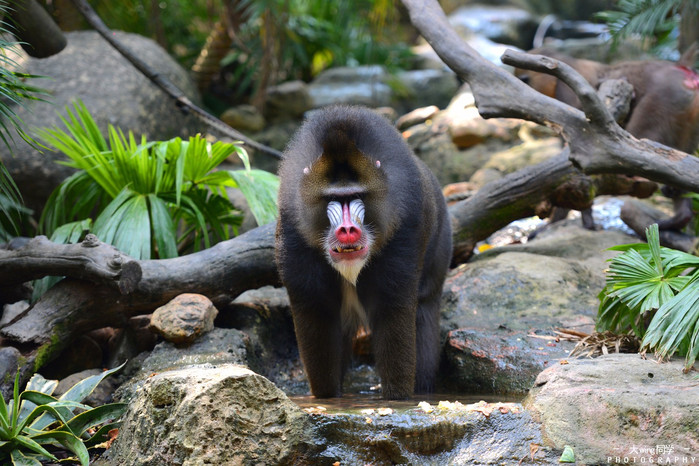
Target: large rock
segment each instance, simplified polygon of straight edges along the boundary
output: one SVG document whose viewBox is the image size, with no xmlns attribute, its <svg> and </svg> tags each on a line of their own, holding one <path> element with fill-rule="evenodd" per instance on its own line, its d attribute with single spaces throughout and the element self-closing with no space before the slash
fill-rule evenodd
<svg viewBox="0 0 699 466">
<path fill-rule="evenodd" d="M 384 68 L 378 65 L 370 66 L 332 68 L 319 74 L 313 82 L 307 87 L 314 107 L 321 107 L 333 104 L 354 104 L 375 107 L 390 105 L 392 96 L 392 90 L 386 83 L 388 75 Z"/>
<path fill-rule="evenodd" d="M 129 361 L 122 374 L 127 381 L 117 391 L 115 398 L 125 401 L 131 400 L 153 373 L 187 367 L 194 365 L 208 365 L 212 366 L 226 364 L 247 365 L 249 338 L 242 332 L 232 329 L 215 328 L 214 330 L 203 335 L 192 344 L 186 347 L 179 347 L 169 342 L 161 342 L 149 353 L 144 353 Z"/>
<path fill-rule="evenodd" d="M 19 62 L 25 72 L 50 78 L 32 80 L 31 84 L 44 88 L 49 92 L 48 102 L 27 102 L 27 108 L 15 105 L 14 109 L 27 129 L 61 125 L 59 114 L 65 114 L 65 107 L 78 99 L 82 100 L 105 134 L 108 122 L 125 131 L 131 130 L 138 135 L 146 135 L 150 140 L 167 139 L 177 136 L 189 136 L 206 128 L 194 117 L 182 114 L 171 99 L 145 77 L 94 31 L 67 32 L 68 46 L 60 53 L 47 59 L 20 58 Z M 5 146 L 0 143 L 0 155 L 21 191 L 28 206 L 34 209 L 39 209 L 55 186 L 73 171 L 69 168 L 56 164 L 55 160 L 65 160 L 64 155 L 46 151 L 42 154 L 18 138 L 14 140 L 14 157 L 10 157 Z M 169 79 L 196 103 L 199 99 L 197 91 L 186 71 L 179 65 L 153 40 L 134 34 L 115 32 L 117 38 L 155 71 Z"/>
<path fill-rule="evenodd" d="M 590 231 L 576 225 L 553 227 L 541 237 L 525 244 L 495 248 L 479 255 L 450 273 L 444 287 L 441 328 L 446 343 L 440 378 L 443 390 L 458 392 L 525 394 L 540 371 L 566 357 L 574 345 L 570 342 L 556 341 L 557 334 L 552 330 L 558 327 L 591 333 L 599 304 L 598 294 L 605 284 L 603 271 L 606 266 L 606 260 L 616 254 L 605 248 L 638 240 L 618 231 Z"/>
<path fill-rule="evenodd" d="M 430 69 L 405 71 L 395 75 L 390 74 L 380 65 L 368 65 L 366 66 L 331 68 L 319 74 L 307 88 L 315 108 L 333 104 L 351 104 L 375 107 L 394 105 L 402 112 L 429 105 L 446 106 L 458 89 L 458 82 L 454 73 L 444 70 Z"/>
<path fill-rule="evenodd" d="M 569 445 L 574 449 L 577 462 L 586 464 L 698 464 L 699 460 L 699 382 L 693 373 L 684 374 L 682 361 L 659 363 L 636 354 L 615 354 L 592 359 L 572 360 L 566 365 L 554 365 L 540 374 L 532 391 L 525 404 L 534 417 L 540 422 L 546 445 L 558 448 Z"/>
<path fill-rule="evenodd" d="M 453 72 L 434 69 L 424 69 L 422 70 L 411 70 L 402 72 L 396 75 L 394 79 L 399 89 L 394 91 L 393 104 L 401 113 L 410 111 L 416 108 L 432 105 L 442 108 L 446 107 L 458 90 L 459 84 L 457 77 Z"/>
<path fill-rule="evenodd" d="M 270 464 L 294 464 L 308 452 L 315 449 L 308 416 L 281 391 L 265 378 L 241 366 L 226 364 L 215 366 L 202 365 L 158 373 L 148 379 L 131 402 L 120 429 L 118 440 L 103 459 L 107 464 L 164 466 L 173 464 L 190 465 L 216 464 L 225 465 Z"/>
<path fill-rule="evenodd" d="M 273 122 L 295 120 L 301 120 L 304 113 L 312 108 L 312 100 L 308 90 L 308 86 L 302 81 L 290 81 L 268 88 L 266 92 L 266 98 L 263 111 L 266 118 Z"/>
</svg>

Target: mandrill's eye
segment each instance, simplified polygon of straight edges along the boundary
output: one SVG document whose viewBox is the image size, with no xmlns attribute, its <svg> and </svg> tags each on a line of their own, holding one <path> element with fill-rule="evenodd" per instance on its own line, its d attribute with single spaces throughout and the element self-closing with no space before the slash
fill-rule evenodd
<svg viewBox="0 0 699 466">
<path fill-rule="evenodd" d="M 363 203 L 360 199 L 355 199 L 350 202 L 349 207 L 350 218 L 355 221 L 359 225 L 364 225 L 365 207 Z"/>
<path fill-rule="evenodd" d="M 335 201 L 329 202 L 327 206 L 327 214 L 330 221 L 331 225 L 336 226 L 341 225 L 345 219 L 345 215 L 348 214 L 347 220 L 353 222 L 357 225 L 364 225 L 365 207 L 363 203 L 360 199 L 354 199 L 347 204 L 346 202 L 342 203 Z"/>
<path fill-rule="evenodd" d="M 341 204 L 336 201 L 332 201 L 328 203 L 327 210 L 327 214 L 330 221 L 331 225 L 340 225 L 342 222 L 342 213 L 343 209 Z"/>
</svg>

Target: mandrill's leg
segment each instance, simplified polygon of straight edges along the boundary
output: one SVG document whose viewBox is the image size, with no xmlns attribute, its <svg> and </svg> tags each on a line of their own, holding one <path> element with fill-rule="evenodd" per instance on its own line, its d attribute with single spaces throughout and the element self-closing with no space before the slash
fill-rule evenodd
<svg viewBox="0 0 699 466">
<path fill-rule="evenodd" d="M 343 354 L 344 346 L 341 329 L 339 306 L 334 309 L 327 307 L 327 303 L 312 298 L 302 301 L 292 300 L 293 317 L 300 354 L 311 388 L 312 394 L 318 398 L 338 397 L 342 395 L 342 380 L 346 359 Z"/>
<path fill-rule="evenodd" d="M 415 393 L 428 393 L 434 391 L 434 384 L 439 362 L 439 346 L 440 340 L 439 335 L 440 331 L 439 322 L 440 303 L 441 293 L 420 302 L 418 306 L 416 320 L 416 364 Z"/>
</svg>

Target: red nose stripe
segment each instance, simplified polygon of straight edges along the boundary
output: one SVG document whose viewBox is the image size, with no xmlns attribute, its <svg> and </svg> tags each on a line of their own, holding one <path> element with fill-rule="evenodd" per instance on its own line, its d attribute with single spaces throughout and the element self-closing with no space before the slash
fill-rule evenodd
<svg viewBox="0 0 699 466">
<path fill-rule="evenodd" d="M 361 237 L 361 227 L 352 221 L 349 209 L 349 203 L 343 203 L 342 223 L 335 231 L 336 238 L 343 244 L 356 244 Z"/>
</svg>

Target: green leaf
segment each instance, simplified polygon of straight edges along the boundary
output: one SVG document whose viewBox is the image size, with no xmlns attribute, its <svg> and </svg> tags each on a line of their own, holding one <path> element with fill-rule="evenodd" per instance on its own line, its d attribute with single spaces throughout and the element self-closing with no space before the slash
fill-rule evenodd
<svg viewBox="0 0 699 466">
<path fill-rule="evenodd" d="M 44 433 L 38 434 L 33 437 L 39 443 L 49 443 L 57 442 L 64 446 L 68 450 L 75 454 L 82 466 L 89 466 L 89 454 L 81 439 L 69 432 L 54 430 Z"/>
<path fill-rule="evenodd" d="M 249 171 L 242 170 L 230 171 L 229 173 L 245 196 L 251 211 L 259 226 L 274 221 L 278 215 L 277 200 L 277 195 L 279 187 L 279 180 L 277 176 L 265 171 L 253 169 Z"/>
<path fill-rule="evenodd" d="M 40 391 L 27 390 L 21 393 L 20 398 L 25 401 L 21 405 L 21 406 L 18 418 L 20 420 L 25 419 L 38 405 L 50 403 L 56 401 L 56 399 L 50 395 Z"/>
<path fill-rule="evenodd" d="M 15 449 L 11 451 L 11 459 L 13 466 L 41 466 L 41 462 L 38 460 L 30 456 L 25 456 L 19 449 Z"/>
<path fill-rule="evenodd" d="M 65 424 L 66 422 L 72 414 L 70 411 L 64 410 L 60 407 L 55 407 L 50 404 L 42 404 L 37 406 L 24 418 L 19 420 L 19 421 L 15 426 L 13 430 L 13 435 L 20 435 L 25 429 L 25 427 L 32 425 L 34 421 L 42 415 L 47 414 L 53 418 L 49 424 L 55 421 Z M 59 412 L 60 408 L 63 412 Z"/>
<path fill-rule="evenodd" d="M 95 221 L 93 231 L 101 240 L 114 246 L 126 254 L 137 259 L 150 259 L 151 237 L 151 228 L 148 208 L 145 197 L 125 188 L 104 210 Z"/>
<path fill-rule="evenodd" d="M 687 362 L 692 361 L 687 367 L 691 367 L 696 357 L 695 346 L 690 343 L 695 340 L 693 333 L 699 323 L 699 280 L 697 275 L 684 289 L 660 308 L 652 319 L 642 343 L 642 348 L 653 350 L 663 357 L 668 357 L 675 353 L 683 343 L 692 349 L 692 353 L 688 355 Z"/>
<path fill-rule="evenodd" d="M 60 401 L 74 401 L 79 402 L 83 401 L 86 397 L 92 393 L 99 383 L 107 377 L 122 369 L 126 363 L 122 363 L 121 365 L 84 379 L 74 385 L 59 398 Z"/>
<path fill-rule="evenodd" d="M 117 419 L 123 415 L 129 405 L 125 403 L 113 403 L 100 406 L 86 411 L 76 416 L 67 423 L 70 430 L 77 436 L 82 436 L 88 429 L 113 419 Z"/>
<path fill-rule="evenodd" d="M 83 401 L 88 395 L 92 393 L 99 383 L 106 377 L 116 372 L 124 367 L 125 363 L 114 368 L 86 378 L 80 381 L 67 390 L 63 395 L 58 398 L 59 402 L 71 402 L 78 403 Z M 32 429 L 38 430 L 42 430 L 53 422 L 53 419 L 48 416 L 42 416 L 35 421 L 31 426 Z M 89 409 L 89 407 L 75 405 L 69 408 L 69 413 L 61 413 L 66 419 L 70 419 L 75 407 L 82 407 L 82 409 Z M 59 405 L 59 407 L 65 407 L 71 405 Z"/>
<path fill-rule="evenodd" d="M 559 460 L 559 463 L 575 463 L 575 456 L 572 447 L 565 445 L 564 448 L 563 452 Z"/>
<path fill-rule="evenodd" d="M 151 227 L 158 253 L 158 257 L 161 259 L 177 257 L 176 228 L 171 214 L 165 202 L 160 198 L 153 194 L 149 194 L 147 197 L 149 207 Z"/>
<path fill-rule="evenodd" d="M 53 455 L 38 443 L 32 439 L 23 435 L 15 437 L 14 441 L 21 446 L 34 452 L 54 460 L 57 458 Z"/>
</svg>

